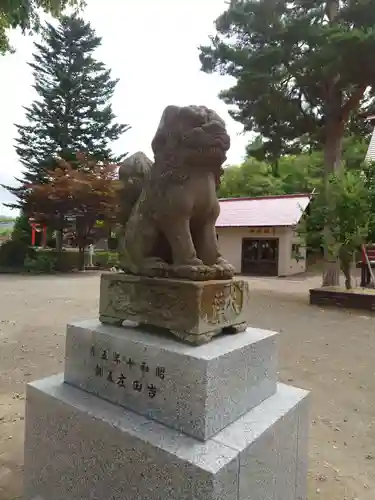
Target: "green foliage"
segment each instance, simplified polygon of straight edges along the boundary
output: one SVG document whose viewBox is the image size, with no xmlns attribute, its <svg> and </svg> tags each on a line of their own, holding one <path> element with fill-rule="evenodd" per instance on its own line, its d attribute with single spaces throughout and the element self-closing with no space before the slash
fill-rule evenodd
<svg viewBox="0 0 375 500">
<path fill-rule="evenodd" d="M 54 249 L 43 248 L 36 250 L 32 257 L 33 263 L 29 260 L 27 264 L 30 271 L 32 267 L 35 271 L 42 272 L 52 272 L 56 271 L 61 272 L 70 272 L 79 268 L 79 252 L 75 249 L 64 249 L 61 251 Z"/>
<path fill-rule="evenodd" d="M 311 154 L 287 155 L 282 157 L 278 162 L 278 169 L 276 176 L 272 167 L 269 163 L 258 161 L 253 158 L 248 158 L 241 166 L 230 166 L 225 168 L 218 194 L 223 198 L 257 196 L 284 194 L 311 193 L 315 189 L 321 186 L 323 174 L 323 159 L 321 153 L 313 153 Z"/>
<path fill-rule="evenodd" d="M 52 255 L 56 256 L 56 269 L 60 272 L 70 272 L 74 270 L 78 270 L 80 265 L 80 257 L 79 252 L 75 249 L 70 249 L 68 248 L 61 251 L 51 249 L 49 252 L 51 256 Z M 46 252 L 46 250 L 43 251 Z"/>
<path fill-rule="evenodd" d="M 45 252 L 43 253 L 38 251 L 31 257 L 27 256 L 23 264 L 23 270 L 33 273 L 51 273 L 56 271 L 57 265 L 57 258 L 55 254 L 51 252 Z"/>
<path fill-rule="evenodd" d="M 83 0 L 0 0 L 0 55 L 12 50 L 9 44 L 8 29 L 20 27 L 24 33 L 38 32 L 40 27 L 40 9 L 56 17 L 60 16 L 65 7 L 70 6 L 82 7 L 85 3 Z"/>
<path fill-rule="evenodd" d="M 295 155 L 283 155 L 278 162 L 278 171 L 276 176 L 271 164 L 259 161 L 252 157 L 245 161 L 243 165 L 229 167 L 224 170 L 219 196 L 228 198 L 235 197 L 261 196 L 273 194 L 286 194 L 311 193 L 315 190 L 318 195 L 314 197 L 313 201 L 310 207 L 311 216 L 306 219 L 304 229 L 308 248 L 313 251 L 320 251 L 323 244 L 323 234 L 324 224 L 329 219 L 322 217 L 321 211 L 326 205 L 324 194 L 323 172 L 324 168 L 322 151 L 306 153 Z M 343 162 L 346 171 L 343 188 L 349 190 L 348 183 L 354 181 L 351 175 L 361 180 L 359 185 L 354 184 L 351 188 L 356 189 L 370 206 L 369 213 L 375 213 L 375 164 L 367 164 L 363 161 L 368 145 L 362 140 L 355 137 L 349 137 L 344 141 Z M 375 219 L 370 216 L 368 228 L 369 232 L 367 240 L 375 242 Z M 362 193 L 359 188 L 363 184 L 366 190 Z M 355 206 L 350 208 L 355 210 Z"/>
<path fill-rule="evenodd" d="M 36 272 L 52 272 L 56 271 L 63 272 L 69 272 L 80 269 L 80 254 L 77 249 L 70 248 L 59 252 L 54 249 L 38 249 L 27 262 L 28 270 Z M 109 269 L 114 266 L 118 266 L 119 260 L 117 252 L 105 251 L 97 251 L 93 257 L 93 264 L 100 269 Z"/>
<path fill-rule="evenodd" d="M 12 233 L 12 229 L 10 228 L 1 228 L 1 225 L 0 227 L 0 236 L 4 237 L 5 236 L 10 236 Z"/>
<path fill-rule="evenodd" d="M 0 266 L 7 268 L 22 268 L 25 260 L 27 257 L 31 257 L 34 253 L 34 250 L 21 240 L 12 240 L 12 239 L 0 245 Z"/>
<path fill-rule="evenodd" d="M 361 128 L 352 113 L 357 111 L 359 105 L 365 111 L 373 102 L 373 95 L 369 88 L 375 83 L 375 69 L 372 63 L 375 49 L 375 10 L 372 0 L 359 2 L 331 0 L 297 0 L 292 3 L 286 0 L 271 2 L 267 0 L 231 0 L 227 9 L 216 21 L 217 34 L 211 38 L 210 46 L 201 47 L 202 69 L 207 72 L 215 71 L 233 76 L 236 80 L 235 85 L 220 94 L 221 98 L 234 108 L 231 112 L 233 117 L 244 125 L 244 130 L 259 132 L 266 142 L 269 154 L 277 157 L 296 148 L 304 149 L 313 145 L 322 147 L 331 134 L 342 136 L 345 130 L 353 130 Z"/>
<path fill-rule="evenodd" d="M 94 253 L 93 260 L 94 266 L 100 267 L 98 268 L 102 269 L 109 269 L 113 267 L 119 266 L 119 257 L 117 252 L 109 251 L 98 251 Z"/>
<path fill-rule="evenodd" d="M 225 167 L 218 196 L 227 198 L 234 197 L 261 196 L 276 194 L 287 194 L 310 193 L 314 190 L 322 191 L 324 172 L 324 160 L 322 151 L 308 153 L 292 154 L 283 155 L 278 159 L 276 172 L 270 159 L 257 160 L 255 152 L 261 141 L 257 140 L 251 143 L 247 149 L 249 156 L 242 165 Z M 344 140 L 343 149 L 343 165 L 346 170 L 361 171 L 366 172 L 369 186 L 373 181 L 375 186 L 375 175 L 371 177 L 373 169 L 371 165 L 364 165 L 364 159 L 369 145 L 361 137 L 351 136 Z"/>
<path fill-rule="evenodd" d="M 353 256 L 355 252 L 367 239 L 370 227 L 374 224 L 375 218 L 375 214 L 371 212 L 371 196 L 361 173 L 350 171 L 343 171 L 330 177 L 327 189 L 329 196 L 329 203 L 325 203 L 325 198 L 322 194 L 318 194 L 315 201 L 313 210 L 306 220 L 306 223 L 310 222 L 312 226 L 323 228 L 329 225 L 333 239 L 329 249 L 331 255 L 336 258 L 339 258 L 343 251 L 350 256 Z"/>
<path fill-rule="evenodd" d="M 352 289 L 351 270 L 355 254 L 366 241 L 375 222 L 375 215 L 372 211 L 371 207 L 373 200 L 371 193 L 367 186 L 362 172 L 350 171 L 343 171 L 330 176 L 324 196 L 318 195 L 309 216 L 305 220 L 306 225 L 305 232 L 310 232 L 311 237 L 319 236 L 318 229 L 326 231 L 328 226 L 330 232 L 327 248 L 329 263 L 338 261 L 345 276 L 345 285 L 347 289 Z"/>
<path fill-rule="evenodd" d="M 77 249 L 69 248 L 59 251 L 47 248 L 35 249 L 27 245 L 22 240 L 11 240 L 0 245 L 0 272 L 9 271 L 37 273 L 48 273 L 61 272 L 66 273 L 79 270 L 81 256 Z M 107 270 L 113 267 L 119 267 L 119 257 L 117 252 L 111 251 L 96 251 L 93 257 L 93 265 L 99 269 Z"/>
<path fill-rule="evenodd" d="M 121 136 L 129 127 L 115 122 L 115 116 L 110 102 L 118 80 L 111 79 L 111 73 L 103 63 L 94 58 L 93 53 L 101 45 L 101 38 L 96 35 L 91 25 L 75 15 L 62 17 L 60 25 L 55 27 L 48 23 L 43 30 L 43 41 L 35 44 L 32 66 L 35 82 L 34 87 L 39 97 L 26 110 L 27 125 L 17 125 L 18 135 L 16 142 L 16 151 L 24 168 L 21 179 L 16 179 L 22 184 L 18 187 L 4 186 L 19 199 L 17 203 L 9 206 L 29 209 L 25 200 L 28 184 L 45 184 L 49 179 L 48 171 L 57 168 L 60 159 L 68 162 L 77 169 L 85 169 L 87 165 L 80 162 L 79 155 L 86 155 L 97 161 L 116 161 L 109 145 Z"/>
<path fill-rule="evenodd" d="M 364 162 L 367 152 L 369 146 L 370 140 L 362 136 L 352 135 L 345 138 L 343 142 L 343 159 L 344 165 L 347 170 L 354 170 L 358 172 L 365 167 Z"/>
<path fill-rule="evenodd" d="M 210 46 L 201 47 L 200 57 L 203 71 L 216 72 L 234 77 L 236 83 L 230 88 L 219 95 L 231 108 L 231 115 L 242 124 L 245 131 L 252 131 L 262 136 L 264 158 L 270 157 L 276 172 L 278 159 L 284 154 L 316 150 L 324 150 L 324 175 L 326 179 L 341 168 L 342 143 L 345 135 L 362 128 L 358 122 L 364 119 L 357 112 L 366 113 L 374 104 L 375 67 L 373 63 L 373 55 L 375 51 L 375 10 L 373 0 L 294 0 L 230 0 L 226 11 L 216 20 L 217 35 L 211 37 Z M 328 261 L 323 281 L 323 285 L 337 285 L 338 274 Z M 329 226 L 325 231 L 325 257 L 331 239 Z M 330 195 L 326 192 L 326 201 Z"/>
<path fill-rule="evenodd" d="M 109 251 L 116 251 L 118 247 L 119 244 L 118 239 L 117 237 L 109 237 L 107 241 Z"/>
<path fill-rule="evenodd" d="M 266 195 L 277 194 L 282 191 L 282 186 L 278 179 L 272 175 L 272 167 L 266 163 L 249 158 L 241 166 L 230 166 L 225 168 L 218 194 L 222 198 L 226 198 L 248 196 L 262 196 Z"/>
<path fill-rule="evenodd" d="M 31 227 L 29 223 L 28 217 L 22 212 L 21 215 L 16 219 L 15 224 L 13 228 L 12 235 L 12 240 L 22 241 L 27 245 L 31 245 Z"/>
<path fill-rule="evenodd" d="M 375 215 L 375 163 L 363 163 L 361 169 L 361 175 L 365 186 L 369 193 L 370 213 Z M 370 221 L 368 241 L 375 244 L 375 221 L 373 217 Z"/>
</svg>

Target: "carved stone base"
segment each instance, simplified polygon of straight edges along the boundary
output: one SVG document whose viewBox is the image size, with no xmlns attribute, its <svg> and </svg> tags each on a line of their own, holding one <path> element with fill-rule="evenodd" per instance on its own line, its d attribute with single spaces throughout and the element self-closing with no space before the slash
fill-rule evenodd
<svg viewBox="0 0 375 500">
<path fill-rule="evenodd" d="M 103 323 L 119 326 L 126 320 L 142 324 L 150 325 L 168 330 L 181 340 L 197 345 L 210 341 L 212 337 L 221 333 L 236 333 L 242 331 L 246 328 L 246 313 L 249 291 L 247 282 L 241 279 L 219 280 L 199 282 L 170 279 L 151 278 L 131 275 L 123 273 L 108 273 L 101 276 L 99 319 Z"/>
</svg>

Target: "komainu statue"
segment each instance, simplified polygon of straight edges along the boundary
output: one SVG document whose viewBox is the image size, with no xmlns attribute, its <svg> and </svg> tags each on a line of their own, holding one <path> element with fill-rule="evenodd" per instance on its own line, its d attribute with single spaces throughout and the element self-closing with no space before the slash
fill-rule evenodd
<svg viewBox="0 0 375 500">
<path fill-rule="evenodd" d="M 215 112 L 203 106 L 168 106 L 164 112 L 152 143 L 154 164 L 142 153 L 136 153 L 122 164 L 119 171 L 119 178 L 122 183 L 120 194 L 122 234 L 121 238 L 122 269 L 128 273 L 152 277 L 200 280 L 228 279 L 233 277 L 234 269 L 219 253 L 215 225 L 220 209 L 216 193 L 230 141 L 224 122 Z"/>
</svg>

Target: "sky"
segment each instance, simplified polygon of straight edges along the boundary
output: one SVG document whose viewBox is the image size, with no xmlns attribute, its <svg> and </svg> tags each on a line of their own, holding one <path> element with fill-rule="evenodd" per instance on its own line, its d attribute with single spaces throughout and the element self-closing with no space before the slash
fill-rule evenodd
<svg viewBox="0 0 375 500">
<path fill-rule="evenodd" d="M 143 151 L 152 159 L 150 144 L 164 108 L 170 104 L 181 105 L 202 104 L 215 110 L 225 119 L 232 143 L 227 162 L 233 164 L 241 162 L 250 136 L 242 134 L 242 126 L 230 118 L 227 106 L 217 96 L 220 91 L 231 86 L 233 82 L 232 78 L 215 75 L 208 75 L 200 71 L 199 53 L 198 46 L 208 42 L 208 36 L 215 33 L 214 21 L 226 8 L 225 0 L 134 0 L 87 0 L 87 6 L 82 15 L 102 38 L 102 45 L 96 52 L 96 58 L 104 62 L 112 71 L 112 77 L 119 79 L 113 100 L 113 108 L 119 122 L 128 124 L 132 127 L 112 146 L 116 153 Z M 14 124 L 25 124 L 24 106 L 28 106 L 36 96 L 33 87 L 33 76 L 27 63 L 32 60 L 34 38 L 23 36 L 18 32 L 13 32 L 10 38 L 17 53 L 0 57 L 1 78 L 0 91 L 2 98 L 0 118 L 0 129 L 2 160 L 0 164 L 0 183 L 12 185 L 22 169 L 14 149 L 14 140 L 17 134 Z M 18 215 L 1 204 L 11 201 L 11 195 L 0 187 L 0 215 Z"/>
</svg>

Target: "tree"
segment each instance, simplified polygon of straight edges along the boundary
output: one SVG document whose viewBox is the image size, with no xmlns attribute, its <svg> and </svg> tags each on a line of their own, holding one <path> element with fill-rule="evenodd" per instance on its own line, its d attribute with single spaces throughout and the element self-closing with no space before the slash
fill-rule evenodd
<svg viewBox="0 0 375 500">
<path fill-rule="evenodd" d="M 81 255 L 80 262 L 82 269 L 84 265 L 84 248 L 95 240 L 95 227 L 98 220 L 110 222 L 115 220 L 117 215 L 116 207 L 117 203 L 117 175 L 116 166 L 79 156 L 82 164 L 85 168 L 77 169 L 72 165 L 62 159 L 59 163 L 59 167 L 48 172 L 49 178 L 47 183 L 41 184 L 27 184 L 27 204 L 36 221 L 46 223 L 52 228 L 60 229 L 61 220 L 69 221 L 74 228 L 74 235 Z"/>
<path fill-rule="evenodd" d="M 82 0 L 0 0 L 0 55 L 12 50 L 10 46 L 7 30 L 13 28 L 20 27 L 23 32 L 38 32 L 40 27 L 40 10 L 50 14 L 55 17 L 59 17 L 66 6 L 72 6 L 83 7 L 85 2 Z"/>
<path fill-rule="evenodd" d="M 331 202 L 329 195 L 329 179 L 340 169 L 342 157 L 342 143 L 346 132 L 353 128 L 358 112 L 364 113 L 374 104 L 373 87 L 375 80 L 375 67 L 373 63 L 373 56 L 375 49 L 375 12 L 373 0 L 352 1 L 346 0 L 298 0 L 291 2 L 284 0 L 231 0 L 227 9 L 216 21 L 217 34 L 211 38 L 210 46 L 201 47 L 202 69 L 207 72 L 215 71 L 233 76 L 236 80 L 235 85 L 219 95 L 226 103 L 235 107 L 231 115 L 243 124 L 245 130 L 257 132 L 273 144 L 283 143 L 293 147 L 296 143 L 321 145 L 324 152 L 325 198 L 327 203 Z M 328 219 L 325 231 L 325 248 L 326 266 L 323 278 L 323 285 L 336 285 L 339 279 L 338 259 L 332 260 L 332 254 L 328 249 L 332 242 L 331 224 Z"/>
<path fill-rule="evenodd" d="M 230 166 L 225 168 L 219 189 L 218 196 L 222 198 L 229 198 L 255 196 L 262 196 L 275 194 L 279 194 L 282 190 L 280 181 L 272 174 L 272 166 L 265 162 L 261 162 L 249 157 L 241 166 Z"/>
<path fill-rule="evenodd" d="M 30 227 L 29 219 L 26 214 L 22 213 L 17 217 L 12 233 L 12 240 L 21 241 L 27 245 L 31 245 L 32 234 L 31 225 Z"/>
<path fill-rule="evenodd" d="M 361 172 L 363 181 L 369 193 L 370 212 L 375 215 L 375 163 L 373 162 L 370 163 L 364 162 L 362 166 Z M 368 238 L 368 242 L 375 243 L 375 218 L 372 218 L 370 222 Z"/>
<path fill-rule="evenodd" d="M 130 127 L 116 123 L 110 102 L 118 80 L 111 79 L 111 74 L 102 63 L 93 58 L 93 52 L 101 43 L 101 39 L 95 33 L 91 26 L 75 15 L 63 17 L 58 28 L 48 24 L 43 31 L 43 43 L 35 43 L 36 50 L 31 65 L 34 71 L 35 88 L 39 96 L 26 111 L 27 125 L 17 125 L 18 135 L 16 142 L 16 151 L 24 168 L 21 179 L 17 179 L 21 184 L 16 187 L 5 186 L 19 201 L 9 206 L 21 208 L 28 214 L 26 186 L 49 182 L 50 170 L 57 167 L 61 158 L 76 168 L 81 168 L 81 163 L 76 157 L 77 151 L 100 161 L 116 162 L 111 150 L 111 143 L 120 137 Z"/>
<path fill-rule="evenodd" d="M 259 161 L 254 158 L 248 158 L 242 165 L 225 167 L 218 193 L 221 198 L 275 195 L 282 194 L 290 194 L 311 193 L 315 190 L 320 189 L 322 184 L 323 166 L 323 158 L 321 153 L 305 154 L 289 155 L 282 156 L 279 160 L 278 173 L 275 175 L 272 164 L 265 161 Z"/>
<path fill-rule="evenodd" d="M 352 289 L 351 274 L 351 269 L 355 253 L 366 241 L 370 228 L 374 223 L 374 214 L 371 210 L 371 194 L 364 180 L 361 172 L 349 171 L 341 171 L 331 175 L 327 190 L 333 203 L 326 204 L 324 193 L 318 195 L 314 201 L 314 206 L 310 213 L 305 219 L 305 228 L 301 231 L 307 235 L 315 228 L 318 232 L 330 221 L 332 234 L 332 240 L 329 250 L 333 258 L 339 259 L 345 278 L 346 289 Z"/>
</svg>

